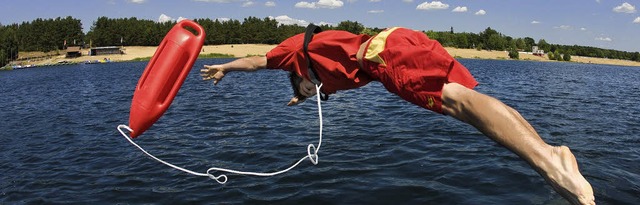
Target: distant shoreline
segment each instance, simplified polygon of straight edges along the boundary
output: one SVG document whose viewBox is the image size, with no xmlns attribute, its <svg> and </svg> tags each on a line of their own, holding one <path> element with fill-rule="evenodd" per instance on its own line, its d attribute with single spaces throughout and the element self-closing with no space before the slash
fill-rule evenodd
<svg viewBox="0 0 640 205">
<path fill-rule="evenodd" d="M 445 49 L 449 52 L 450 55 L 457 58 L 478 59 L 502 59 L 507 60 L 509 59 L 508 52 L 504 51 L 492 51 L 469 49 L 462 49 L 446 47 Z M 610 65 L 629 66 L 640 67 L 640 62 L 631 61 L 627 60 L 611 59 L 576 56 L 572 56 L 570 63 L 571 62 L 575 63 L 596 64 Z M 554 62 L 558 62 L 560 61 L 549 60 L 546 55 L 542 56 L 536 56 L 530 53 L 520 52 L 519 55 L 519 59 L 523 61 L 531 61 Z"/>
<path fill-rule="evenodd" d="M 120 54 L 93 56 L 87 56 L 88 49 L 82 50 L 82 56 L 75 58 L 65 58 L 64 54 L 41 60 L 35 61 L 28 61 L 16 62 L 26 66 L 33 66 L 54 65 L 60 62 L 72 63 L 95 62 L 107 59 L 111 62 L 116 62 L 131 61 L 135 59 L 139 59 L 150 58 L 154 54 L 157 47 L 148 46 L 135 46 L 127 47 L 123 47 L 124 54 Z M 201 54 L 224 54 L 233 56 L 237 58 L 249 56 L 263 56 L 277 45 L 253 44 L 229 44 L 227 45 L 210 45 L 204 46 Z M 492 51 L 469 49 L 462 49 L 447 47 L 446 49 L 450 55 L 456 58 L 471 59 L 496 59 L 509 60 L 508 52 L 504 51 Z M 572 56 L 571 62 L 578 63 L 584 63 L 640 67 L 640 62 L 612 59 L 596 58 L 577 56 Z M 523 52 L 519 54 L 520 60 L 527 61 L 534 61 L 555 62 L 548 59 L 547 56 L 537 56 Z"/>
</svg>

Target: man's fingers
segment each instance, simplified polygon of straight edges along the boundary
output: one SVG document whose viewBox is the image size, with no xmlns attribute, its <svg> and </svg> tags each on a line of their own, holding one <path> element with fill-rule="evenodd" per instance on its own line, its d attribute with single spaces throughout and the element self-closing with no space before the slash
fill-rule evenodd
<svg viewBox="0 0 640 205">
<path fill-rule="evenodd" d="M 206 80 L 210 80 L 215 77 L 214 76 L 214 75 L 209 74 L 205 73 L 202 73 L 201 75 L 202 79 L 206 81 Z"/>
<path fill-rule="evenodd" d="M 222 78 L 224 77 L 224 73 L 220 71 L 216 72 L 215 74 L 211 75 L 210 79 L 213 79 L 214 85 L 217 85 Z"/>
<path fill-rule="evenodd" d="M 213 80 L 215 86 L 224 76 L 224 73 L 215 65 L 204 65 L 205 68 L 200 70 L 201 73 L 200 74 L 203 80 Z"/>
</svg>

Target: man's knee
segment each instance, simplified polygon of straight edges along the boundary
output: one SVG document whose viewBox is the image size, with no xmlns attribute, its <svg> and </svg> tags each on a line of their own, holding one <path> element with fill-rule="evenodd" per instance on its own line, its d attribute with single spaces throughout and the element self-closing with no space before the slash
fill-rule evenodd
<svg viewBox="0 0 640 205">
<path fill-rule="evenodd" d="M 468 88 L 461 85 L 457 83 L 448 83 L 443 86 L 442 95 L 442 105 L 443 113 L 454 117 L 459 118 L 460 114 L 463 112 L 465 107 L 469 106 L 470 99 L 472 95 L 476 93 L 474 90 Z"/>
</svg>

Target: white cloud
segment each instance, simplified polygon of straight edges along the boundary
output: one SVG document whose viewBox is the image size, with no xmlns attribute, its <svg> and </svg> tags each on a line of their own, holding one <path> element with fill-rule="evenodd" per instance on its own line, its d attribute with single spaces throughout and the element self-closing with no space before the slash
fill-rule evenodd
<svg viewBox="0 0 640 205">
<path fill-rule="evenodd" d="M 337 25 L 333 23 L 329 23 L 327 22 L 322 21 L 317 24 L 319 25 L 324 25 L 331 26 L 335 26 Z"/>
<path fill-rule="evenodd" d="M 218 20 L 220 22 L 225 22 L 231 20 L 230 18 L 220 17 L 222 18 L 216 18 L 216 20 Z"/>
<path fill-rule="evenodd" d="M 634 19 L 633 23 L 640 24 L 640 17 L 638 17 Z"/>
<path fill-rule="evenodd" d="M 369 2 L 381 2 L 381 0 L 369 0 Z"/>
<path fill-rule="evenodd" d="M 158 19 L 158 22 L 162 23 L 175 21 L 178 22 L 186 19 L 188 19 L 181 16 L 179 17 L 178 18 L 177 20 L 165 14 L 161 14 Z"/>
<path fill-rule="evenodd" d="M 276 5 L 277 4 L 273 1 L 268 1 L 263 4 L 267 7 L 275 7 Z"/>
<path fill-rule="evenodd" d="M 345 4 L 341 1 L 339 0 L 319 0 L 317 4 L 320 8 L 328 8 L 332 9 L 341 7 Z"/>
<path fill-rule="evenodd" d="M 448 4 L 445 4 L 439 1 L 434 1 L 432 2 L 425 2 L 421 4 L 416 7 L 417 10 L 438 10 L 446 9 L 450 8 Z"/>
<path fill-rule="evenodd" d="M 415 1 L 411 0 L 402 0 L 403 2 L 408 3 L 412 3 Z"/>
<path fill-rule="evenodd" d="M 247 0 L 193 0 L 196 1 L 202 2 L 219 3 L 223 3 L 240 2 L 244 2 Z"/>
<path fill-rule="evenodd" d="M 302 1 L 295 4 L 296 9 L 297 8 L 306 8 L 313 9 L 324 8 L 333 9 L 342 7 L 344 4 L 344 2 L 340 0 L 320 0 L 316 2 L 310 2 Z"/>
<path fill-rule="evenodd" d="M 587 31 L 587 29 L 583 27 L 581 27 L 580 30 L 583 31 Z"/>
<path fill-rule="evenodd" d="M 242 7 L 249 7 L 255 5 L 255 2 L 251 1 L 247 1 L 243 3 L 242 2 Z"/>
<path fill-rule="evenodd" d="M 374 13 L 372 14 L 382 13 L 385 11 L 383 10 L 371 10 L 366 13 Z"/>
<path fill-rule="evenodd" d="M 455 8 L 451 11 L 454 12 L 466 12 L 468 11 L 467 7 L 461 7 L 459 6 Z"/>
<path fill-rule="evenodd" d="M 307 8 L 314 9 L 316 8 L 315 3 L 303 2 L 299 2 L 295 4 L 295 7 L 298 8 Z"/>
<path fill-rule="evenodd" d="M 477 15 L 486 15 L 486 11 L 481 9 L 481 10 L 478 11 L 474 14 Z"/>
<path fill-rule="evenodd" d="M 606 41 L 610 42 L 613 40 L 611 38 L 607 37 L 598 37 L 596 38 L 595 39 L 595 40 L 602 41 Z"/>
<path fill-rule="evenodd" d="M 129 3 L 142 4 L 146 2 L 146 0 L 128 0 Z"/>
<path fill-rule="evenodd" d="M 563 25 L 554 27 L 556 29 L 568 30 L 572 30 L 572 27 L 568 25 Z"/>
<path fill-rule="evenodd" d="M 530 23 L 533 24 L 540 24 L 541 22 L 534 20 Z"/>
<path fill-rule="evenodd" d="M 283 15 L 275 17 L 271 16 L 270 16 L 267 18 L 276 20 L 279 24 L 286 25 L 290 25 L 307 26 L 310 22 L 303 20 L 292 18 L 286 15 Z M 336 24 L 322 21 L 318 23 L 314 23 L 317 25 L 321 25 L 336 26 Z"/>
<path fill-rule="evenodd" d="M 173 21 L 173 18 L 164 14 L 161 14 L 158 19 L 158 22 L 163 23 L 171 21 Z"/>
<path fill-rule="evenodd" d="M 635 7 L 632 5 L 626 2 L 625 2 L 621 5 L 613 8 L 613 11 L 617 13 L 635 13 L 636 11 Z"/>
<path fill-rule="evenodd" d="M 270 16 L 267 18 L 274 19 L 279 23 L 285 25 L 293 25 L 306 26 L 310 23 L 309 22 L 302 20 L 292 18 L 286 15 L 283 15 L 275 17 Z"/>
</svg>

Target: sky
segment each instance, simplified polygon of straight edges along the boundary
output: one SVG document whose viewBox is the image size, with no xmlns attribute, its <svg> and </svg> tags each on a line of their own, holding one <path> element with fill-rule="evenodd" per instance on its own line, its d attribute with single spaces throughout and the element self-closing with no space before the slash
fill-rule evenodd
<svg viewBox="0 0 640 205">
<path fill-rule="evenodd" d="M 336 25 L 342 21 L 357 21 L 367 27 L 385 28 L 399 26 L 420 30 L 449 31 L 453 26 L 454 32 L 464 32 L 479 33 L 489 27 L 503 34 L 516 38 L 530 37 L 538 41 L 542 39 L 552 44 L 588 46 L 634 52 L 640 52 L 640 15 L 639 11 L 640 0 L 445 0 L 435 1 L 413 0 L 84 0 L 0 0 L 0 24 L 4 25 L 29 21 L 39 18 L 44 19 L 71 16 L 82 21 L 84 32 L 88 31 L 95 20 L 103 16 L 111 18 L 126 18 L 133 17 L 158 21 L 203 18 L 226 20 L 233 19 L 241 21 L 246 17 L 273 18 L 283 24 L 298 24 L 306 27 L 307 23 Z"/>
</svg>

